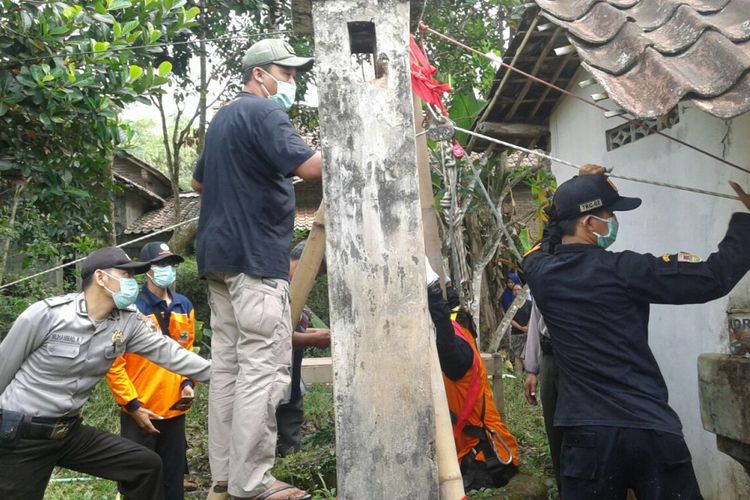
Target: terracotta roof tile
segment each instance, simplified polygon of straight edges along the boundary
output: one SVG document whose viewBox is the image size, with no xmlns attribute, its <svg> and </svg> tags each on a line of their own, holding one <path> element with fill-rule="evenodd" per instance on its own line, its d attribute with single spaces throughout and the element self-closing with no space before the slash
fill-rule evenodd
<svg viewBox="0 0 750 500">
<path fill-rule="evenodd" d="M 320 183 L 309 183 L 301 182 L 295 185 L 296 201 L 296 206 L 294 230 L 308 230 L 312 228 L 315 213 L 322 199 L 322 188 Z M 125 234 L 146 234 L 174 224 L 174 207 L 173 198 L 169 198 L 163 207 L 149 212 L 141 216 L 126 228 Z M 200 210 L 200 196 L 196 193 L 180 193 L 181 207 L 181 220 L 185 221 L 199 216 Z"/>
<path fill-rule="evenodd" d="M 166 227 L 175 223 L 174 210 L 174 198 L 170 197 L 166 202 L 164 206 L 160 208 L 146 213 L 138 218 L 125 229 L 124 234 L 146 234 Z M 185 193 L 180 194 L 181 206 L 181 221 L 188 220 L 198 216 L 200 208 L 200 196 L 196 193 Z"/>
<path fill-rule="evenodd" d="M 536 0 L 543 11 L 543 15 L 566 30 L 570 41 L 576 48 L 584 66 L 606 90 L 610 98 L 627 111 L 639 117 L 654 117 L 666 114 L 682 99 L 692 99 L 698 107 L 718 117 L 729 118 L 750 111 L 750 99 L 747 95 L 750 58 L 750 0 Z"/>
</svg>

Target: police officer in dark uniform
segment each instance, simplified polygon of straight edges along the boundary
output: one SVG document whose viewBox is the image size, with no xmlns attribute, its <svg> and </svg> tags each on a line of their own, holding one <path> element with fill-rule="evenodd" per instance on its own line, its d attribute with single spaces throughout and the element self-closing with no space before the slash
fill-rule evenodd
<svg viewBox="0 0 750 500">
<path fill-rule="evenodd" d="M 139 500 L 157 500 L 163 498 L 161 459 L 157 454 L 138 444 L 83 424 L 80 412 L 97 383 L 104 377 L 116 358 L 128 352 L 136 353 L 167 369 L 204 383 L 209 381 L 210 363 L 189 351 L 159 332 L 152 322 L 136 311 L 134 304 L 140 290 L 132 275 L 149 270 L 149 263 L 133 262 L 120 248 L 104 248 L 92 252 L 82 263 L 83 292 L 50 298 L 33 304 L 18 317 L 0 346 L 0 498 L 4 500 L 41 500 L 54 467 L 59 466 L 120 482 L 119 489 L 126 497 Z"/>
<path fill-rule="evenodd" d="M 561 474 L 561 499 L 624 499 L 628 488 L 632 488 L 639 500 L 675 498 L 702 499 L 678 417 L 669 405 L 666 385 L 648 343 L 649 303 L 676 304 L 703 303 L 726 295 L 750 268 L 750 213 L 734 213 L 718 250 L 704 262 L 689 254 L 681 253 L 659 257 L 627 251 L 615 253 L 604 250 L 616 239 L 618 224 L 614 212 L 638 208 L 641 199 L 621 197 L 600 166 L 586 166 L 578 176 L 560 185 L 555 195 L 543 241 L 524 259 L 523 270 L 550 332 L 560 375 L 555 425 L 562 429 Z M 732 182 L 742 202 L 750 210 L 750 196 Z"/>
</svg>

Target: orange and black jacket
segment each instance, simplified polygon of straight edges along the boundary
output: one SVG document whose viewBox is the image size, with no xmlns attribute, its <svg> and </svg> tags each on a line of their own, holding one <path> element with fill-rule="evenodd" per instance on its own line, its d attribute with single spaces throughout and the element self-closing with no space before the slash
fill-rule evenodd
<svg viewBox="0 0 750 500">
<path fill-rule="evenodd" d="M 451 319 L 451 308 L 443 298 L 438 287 L 428 289 L 429 306 L 436 332 L 436 343 L 444 381 L 449 408 L 453 422 L 454 436 L 459 463 L 471 452 L 475 460 L 485 462 L 486 458 L 478 436 L 485 436 L 485 443 L 491 435 L 493 442 L 492 449 L 501 463 L 515 466 L 519 464 L 518 447 L 515 439 L 510 433 L 501 418 L 495 406 L 485 367 L 471 332 Z"/>
<path fill-rule="evenodd" d="M 166 370 L 136 354 L 127 353 L 116 360 L 107 375 L 107 381 L 117 403 L 126 411 L 131 412 L 142 406 L 167 419 L 181 415 L 187 412 L 169 409 L 181 398 L 181 391 L 187 385 L 194 385 L 191 380 Z M 195 319 L 192 303 L 184 296 L 169 290 L 172 300 L 169 306 L 154 295 L 144 285 L 136 303 L 138 310 L 160 328 L 154 331 L 154 335 L 168 335 L 186 349 L 192 350 L 194 341 L 195 327 Z"/>
</svg>

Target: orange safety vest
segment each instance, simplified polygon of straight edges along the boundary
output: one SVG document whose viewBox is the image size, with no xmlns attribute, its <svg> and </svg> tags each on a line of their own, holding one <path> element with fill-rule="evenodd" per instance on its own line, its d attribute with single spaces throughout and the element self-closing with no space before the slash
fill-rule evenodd
<svg viewBox="0 0 750 500">
<path fill-rule="evenodd" d="M 454 436 L 459 462 L 474 449 L 476 461 L 486 462 L 485 453 L 477 448 L 480 443 L 479 435 L 485 436 L 485 441 L 489 443 L 489 437 L 492 437 L 492 448 L 501 464 L 518 466 L 519 462 L 517 443 L 503 422 L 495 406 L 487 376 L 486 369 L 471 333 L 452 320 L 455 334 L 470 345 L 474 354 L 472 366 L 460 380 L 454 382 L 444 375 L 443 378 L 449 407 L 454 423 Z"/>
<path fill-rule="evenodd" d="M 107 375 L 107 382 L 117 403 L 125 411 L 125 405 L 137 398 L 145 408 L 167 419 L 187 413 L 185 411 L 168 409 L 181 398 L 181 385 L 187 378 L 162 368 L 143 357 L 132 353 L 127 353 L 116 359 Z M 186 349 L 192 350 L 195 336 L 195 319 L 193 307 L 189 300 L 182 295 L 172 292 L 172 302 L 168 335 Z M 145 291 L 139 298 L 137 304 L 139 311 L 150 319 L 157 327 L 153 333 L 155 335 L 162 335 L 156 315 L 144 299 Z"/>
</svg>

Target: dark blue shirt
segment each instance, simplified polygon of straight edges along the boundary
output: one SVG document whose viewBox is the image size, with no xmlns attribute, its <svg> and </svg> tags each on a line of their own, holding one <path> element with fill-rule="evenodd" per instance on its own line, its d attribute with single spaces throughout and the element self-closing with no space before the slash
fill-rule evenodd
<svg viewBox="0 0 750 500">
<path fill-rule="evenodd" d="M 194 178 L 203 185 L 196 251 L 200 276 L 213 272 L 243 273 L 260 278 L 288 279 L 289 267 L 289 255 L 294 222 L 295 200 L 291 177 L 294 171 L 314 154 L 292 126 L 286 113 L 276 103 L 242 91 L 231 103 L 219 110 L 209 126 L 203 151 L 195 169 Z"/>
<path fill-rule="evenodd" d="M 147 316 L 154 315 L 159 323 L 162 333 L 169 336 L 170 335 L 169 326 L 171 315 L 173 313 L 181 314 L 188 317 L 193 309 L 191 301 L 185 296 L 168 289 L 168 292 L 172 300 L 170 304 L 155 295 L 144 284 L 135 305 L 142 314 Z"/>
<path fill-rule="evenodd" d="M 733 214 L 726 236 L 706 262 L 689 262 L 686 254 L 655 256 L 627 251 L 616 254 L 591 245 L 557 245 L 554 255 L 536 250 L 523 261 L 523 269 L 535 299 L 549 329 L 560 374 L 558 397 L 554 422 L 556 426 L 607 426 L 656 430 L 681 435 L 681 423 L 675 412 L 669 407 L 667 387 L 648 344 L 649 303 L 674 304 L 704 303 L 727 294 L 750 268 L 750 213 Z M 677 344 L 683 332 L 670 332 Z"/>
</svg>

